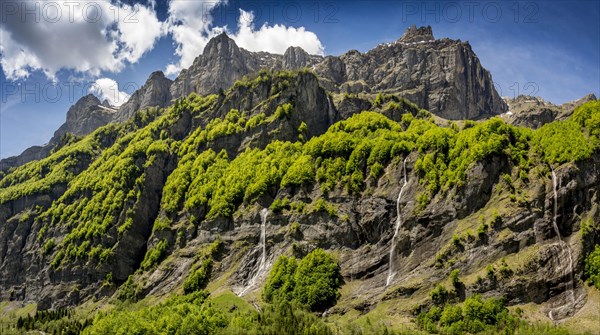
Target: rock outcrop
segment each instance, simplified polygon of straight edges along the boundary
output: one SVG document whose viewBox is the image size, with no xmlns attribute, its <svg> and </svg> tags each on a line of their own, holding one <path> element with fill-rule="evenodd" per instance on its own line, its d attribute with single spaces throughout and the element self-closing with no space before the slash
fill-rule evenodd
<svg viewBox="0 0 600 335">
<path fill-rule="evenodd" d="M 162 71 L 157 71 L 152 73 L 146 82 L 141 88 L 134 92 L 132 96 L 120 107 L 113 120 L 117 122 L 123 122 L 127 120 L 136 112 L 148 107 L 165 107 L 171 104 L 172 95 L 171 94 L 170 89 L 172 82 L 171 80 L 165 77 Z"/>
<path fill-rule="evenodd" d="M 537 129 L 547 123 L 557 120 L 564 120 L 570 116 L 577 107 L 589 101 L 597 100 L 595 94 L 588 94 L 582 98 L 559 105 L 556 105 L 539 97 L 520 95 L 515 98 L 504 98 L 509 108 L 507 113 L 502 114 L 502 117 L 509 123 L 514 125 L 528 127 L 533 129 Z"/>
<path fill-rule="evenodd" d="M 508 108 L 494 88 L 491 76 L 482 66 L 468 43 L 447 39 L 434 40 L 432 28 L 411 26 L 397 42 L 380 45 L 364 54 L 354 50 L 337 57 L 332 56 L 324 57 L 309 54 L 300 47 L 289 47 L 282 56 L 265 52 L 251 52 L 237 46 L 235 42 L 224 33 L 212 38 L 205 47 L 203 54 L 197 57 L 190 68 L 183 70 L 173 82 L 160 71 L 152 73 L 144 85 L 139 89 L 115 112 L 111 106 L 86 96 L 76 104 L 78 112 L 67 116 L 67 120 L 47 146 L 30 148 L 18 157 L 11 157 L 0 162 L 0 169 L 5 170 L 48 155 L 54 146 L 57 139 L 68 131 L 76 135 L 84 135 L 112 121 L 119 122 L 127 121 L 137 110 L 152 106 L 165 107 L 171 104 L 172 100 L 186 96 L 193 92 L 203 95 L 212 94 L 229 89 L 235 82 L 262 69 L 272 70 L 310 68 L 318 75 L 322 86 L 331 92 L 346 93 L 395 93 L 415 103 L 420 107 L 446 119 L 480 119 L 504 113 Z"/>
<path fill-rule="evenodd" d="M 93 94 L 88 94 L 77 101 L 74 105 L 70 107 L 67 113 L 66 120 L 55 132 L 53 136 L 48 143 L 42 146 L 34 146 L 27 149 L 18 156 L 6 158 L 0 161 L 0 171 L 6 171 L 12 167 L 16 167 L 27 163 L 34 160 L 39 160 L 48 156 L 56 146 L 60 145 L 64 136 L 68 133 L 77 136 L 83 136 L 89 134 L 98 128 L 107 124 L 112 121 L 117 110 L 106 101 L 102 102 Z"/>
</svg>

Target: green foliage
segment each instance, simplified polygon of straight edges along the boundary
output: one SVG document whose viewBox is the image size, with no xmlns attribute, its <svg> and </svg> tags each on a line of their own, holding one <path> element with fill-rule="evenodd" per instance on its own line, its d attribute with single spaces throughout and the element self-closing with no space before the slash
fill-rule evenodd
<svg viewBox="0 0 600 335">
<path fill-rule="evenodd" d="M 53 310 L 37 310 L 34 315 L 27 315 L 24 317 L 19 317 L 16 323 L 18 334 L 25 333 L 29 334 L 32 331 L 37 331 L 34 333 L 60 334 L 67 335 L 77 335 L 81 333 L 83 329 L 91 324 L 91 320 L 87 319 L 83 320 L 77 320 L 75 317 L 72 309 L 61 308 Z M 1 330 L 3 335 L 6 330 L 8 334 L 13 334 L 2 326 Z"/>
<path fill-rule="evenodd" d="M 591 101 L 575 109 L 573 114 L 568 120 L 549 123 L 534 132 L 533 142 L 539 155 L 547 162 L 551 164 L 560 164 L 571 161 L 579 161 L 590 157 L 593 152 L 597 150 L 600 144 L 600 102 L 596 101 Z"/>
<path fill-rule="evenodd" d="M 112 124 L 107 126 L 100 128 L 84 139 L 67 145 L 53 153 L 48 157 L 38 161 L 33 161 L 16 168 L 0 180 L 0 204 L 27 196 L 46 193 L 52 190 L 57 185 L 65 185 L 90 164 L 91 161 L 97 157 L 99 151 L 112 143 L 120 130 L 118 126 Z"/>
<path fill-rule="evenodd" d="M 281 187 L 288 187 L 301 186 L 308 183 L 312 182 L 314 179 L 314 165 L 311 156 L 307 155 L 302 155 L 293 163 L 281 181 Z"/>
<path fill-rule="evenodd" d="M 221 334 L 222 329 L 228 324 L 224 314 L 210 306 L 206 301 L 208 294 L 202 290 L 185 296 L 173 296 L 166 301 L 155 306 L 138 309 L 128 310 L 115 309 L 107 314 L 100 313 L 94 320 L 91 326 L 85 329 L 83 334 L 90 335 L 119 334 L 158 335 L 167 334 L 171 335 L 198 334 L 206 335 L 215 334 Z"/>
<path fill-rule="evenodd" d="M 289 301 L 293 301 L 293 293 L 295 286 L 295 275 L 298 265 L 298 261 L 294 258 L 289 258 L 285 256 L 280 256 L 273 266 L 265 283 L 262 294 L 263 298 L 266 302 Z"/>
<path fill-rule="evenodd" d="M 51 238 L 45 242 L 42 248 L 42 254 L 45 255 L 46 255 L 52 252 L 52 251 L 56 245 L 55 239 L 53 238 Z"/>
<path fill-rule="evenodd" d="M 430 292 L 430 296 L 434 304 L 438 305 L 442 305 L 446 303 L 448 300 L 450 295 L 448 291 L 444 285 L 440 284 L 438 284 L 435 288 L 435 289 Z"/>
<path fill-rule="evenodd" d="M 204 289 L 209 282 L 212 270 L 212 266 L 213 262 L 212 259 L 204 259 L 199 267 L 195 269 L 193 269 L 189 276 L 185 280 L 183 284 L 183 291 L 187 294 Z"/>
<path fill-rule="evenodd" d="M 600 246 L 596 244 L 594 251 L 587 256 L 585 260 L 585 268 L 584 272 L 587 278 L 589 283 L 593 285 L 600 291 Z"/>
<path fill-rule="evenodd" d="M 341 272 L 339 265 L 330 255 L 321 249 L 315 249 L 301 260 L 299 262 L 294 258 L 290 258 L 283 256 L 278 259 L 270 273 L 263 290 L 263 298 L 268 302 L 288 302 L 292 301 L 300 304 L 313 311 L 322 311 L 334 305 L 340 296 L 339 289 L 343 283 Z"/>
<path fill-rule="evenodd" d="M 255 312 L 243 314 L 239 313 L 233 317 L 228 326 L 221 334 L 228 335 L 232 335 L 245 334 L 249 335 L 270 334 L 303 335 L 329 335 L 333 333 L 321 318 L 310 312 L 304 310 L 284 301 L 276 304 L 263 306 L 261 314 Z"/>
<path fill-rule="evenodd" d="M 117 299 L 124 301 L 135 302 L 140 296 L 142 292 L 142 288 L 140 286 L 138 282 L 136 282 L 133 275 L 130 275 L 126 281 L 120 287 L 117 295 Z"/>
<path fill-rule="evenodd" d="M 485 299 L 478 295 L 466 299 L 464 303 L 455 305 L 449 304 L 442 309 L 439 307 L 432 307 L 429 311 L 420 313 L 417 318 L 417 323 L 421 329 L 425 330 L 432 333 L 453 334 L 463 334 L 467 333 L 474 334 L 486 331 L 488 332 L 501 331 L 505 334 L 514 334 L 515 330 L 520 324 L 518 317 L 510 314 L 504 305 L 504 300 L 495 298 Z"/>
<path fill-rule="evenodd" d="M 336 217 L 337 215 L 337 207 L 333 204 L 329 202 L 322 198 L 318 198 L 310 207 L 309 206 L 308 213 L 313 213 L 324 212 L 328 214 L 332 217 Z"/>
<path fill-rule="evenodd" d="M 159 263 L 165 257 L 168 247 L 168 242 L 164 239 L 159 241 L 155 247 L 148 250 L 141 264 L 141 269 L 149 269 L 153 267 Z"/>
</svg>

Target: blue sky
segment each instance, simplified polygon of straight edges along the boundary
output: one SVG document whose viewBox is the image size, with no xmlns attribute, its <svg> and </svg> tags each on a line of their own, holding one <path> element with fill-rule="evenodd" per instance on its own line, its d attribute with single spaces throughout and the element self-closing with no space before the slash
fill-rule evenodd
<svg viewBox="0 0 600 335">
<path fill-rule="evenodd" d="M 211 36 L 225 30 L 242 46 L 250 49 L 280 52 L 289 44 L 300 45 L 314 53 L 337 56 L 353 48 L 365 52 L 381 43 L 395 41 L 409 25 L 431 25 L 436 39 L 445 37 L 469 41 L 484 67 L 491 71 L 497 90 L 504 96 L 523 94 L 537 95 L 557 104 L 579 98 L 588 93 L 600 94 L 600 6 L 598 1 L 523 1 L 519 2 L 477 1 L 462 2 L 370 1 L 227 1 L 121 1 L 98 0 L 81 3 L 81 7 L 59 7 L 40 0 L 38 11 L 41 15 L 23 13 L 22 0 L 2 1 L 0 28 L 2 52 L 0 127 L 0 158 L 16 155 L 29 146 L 44 144 L 64 121 L 69 106 L 90 91 L 90 84 L 97 83 L 95 92 L 115 100 L 121 97 L 103 85 L 113 80 L 119 85 L 119 91 L 129 93 L 143 84 L 151 72 L 163 69 L 173 79 L 179 70 L 188 66 Z M 36 11 L 35 1 L 29 1 L 27 9 Z"/>
</svg>

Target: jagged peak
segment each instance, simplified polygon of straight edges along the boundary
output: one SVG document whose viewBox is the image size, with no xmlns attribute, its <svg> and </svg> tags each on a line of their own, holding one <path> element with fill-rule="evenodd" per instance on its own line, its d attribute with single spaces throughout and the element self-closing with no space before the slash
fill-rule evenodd
<svg viewBox="0 0 600 335">
<path fill-rule="evenodd" d="M 203 54 L 206 55 L 212 55 L 220 51 L 221 53 L 230 51 L 239 52 L 239 49 L 237 45 L 234 40 L 229 37 L 226 32 L 222 32 L 222 33 L 210 39 L 205 48 Z"/>
<path fill-rule="evenodd" d="M 164 71 L 158 71 L 152 72 L 150 76 L 149 77 L 148 81 L 153 80 L 159 79 L 166 78 L 163 72 Z"/>
<path fill-rule="evenodd" d="M 405 43 L 410 43 L 435 40 L 432 30 L 431 26 L 424 26 L 417 28 L 416 25 L 411 25 L 405 32 L 399 41 Z"/>
<path fill-rule="evenodd" d="M 302 47 L 298 46 L 289 46 L 284 53 L 284 56 L 288 54 L 292 54 L 299 53 L 308 54 Z"/>
<path fill-rule="evenodd" d="M 89 93 L 78 100 L 72 107 L 75 107 L 80 108 L 87 105 L 97 105 L 101 104 L 101 102 L 97 96 L 91 93 Z"/>
</svg>

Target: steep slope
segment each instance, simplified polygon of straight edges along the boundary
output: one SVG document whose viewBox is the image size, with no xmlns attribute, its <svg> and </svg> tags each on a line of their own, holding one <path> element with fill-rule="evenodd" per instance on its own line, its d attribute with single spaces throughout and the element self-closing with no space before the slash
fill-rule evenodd
<svg viewBox="0 0 600 335">
<path fill-rule="evenodd" d="M 89 134 L 96 129 L 109 123 L 115 114 L 116 109 L 107 104 L 101 103 L 99 99 L 92 94 L 88 94 L 80 99 L 72 106 L 68 110 L 65 123 L 56 131 L 48 143 L 43 146 L 35 146 L 27 149 L 21 154 L 17 156 L 4 159 L 0 162 L 0 171 L 6 171 L 11 168 L 16 167 L 35 160 L 39 160 L 47 157 L 56 147 L 64 144 L 64 142 L 70 140 L 64 138 L 68 134 L 78 136 L 83 136 Z"/>
<path fill-rule="evenodd" d="M 580 99 L 565 103 L 561 105 L 557 105 L 546 101 L 539 97 L 525 96 L 521 95 L 513 99 L 509 98 L 504 98 L 509 108 L 507 113 L 503 114 L 503 118 L 509 123 L 518 126 L 523 126 L 536 129 L 555 120 L 564 120 L 572 114 L 574 109 L 588 102 L 597 100 L 594 94 L 588 94 Z"/>
<path fill-rule="evenodd" d="M 111 107 L 104 108 L 89 96 L 83 97 L 72 109 L 78 105 L 75 119 L 67 115 L 67 121 L 57 132 L 47 146 L 29 148 L 19 156 L 5 159 L 0 162 L 0 169 L 4 171 L 35 159 L 46 158 L 66 131 L 76 135 L 85 135 L 109 122 L 125 122 L 137 111 L 149 107 L 168 107 L 174 99 L 185 97 L 192 93 L 204 95 L 217 93 L 228 88 L 245 76 L 257 73 L 261 69 L 273 70 L 310 68 L 318 75 L 322 85 L 331 92 L 352 94 L 382 92 L 398 94 L 435 114 L 448 119 L 480 119 L 503 113 L 507 106 L 494 89 L 491 76 L 481 65 L 468 43 L 447 39 L 435 40 L 430 27 L 417 28 L 413 26 L 396 42 L 379 46 L 364 54 L 354 50 L 338 57 L 325 57 L 310 55 L 298 47 L 289 47 L 282 56 L 265 52 L 251 52 L 239 47 L 224 33 L 211 39 L 202 54 L 197 57 L 191 67 L 182 71 L 173 82 L 160 71 L 152 73 L 144 85 L 115 113 Z M 85 107 L 91 102 L 94 108 Z"/>
<path fill-rule="evenodd" d="M 172 97 L 170 91 L 172 81 L 164 76 L 163 72 L 159 71 L 152 73 L 145 83 L 140 89 L 136 90 L 132 96 L 122 105 L 111 121 L 124 122 L 130 118 L 138 111 L 150 107 L 165 107 L 171 104 Z"/>
<path fill-rule="evenodd" d="M 391 94 L 370 103 L 374 110 L 355 114 L 332 108 L 331 98 L 311 72 L 263 72 L 237 83 L 221 95 L 200 96 L 195 94 L 177 100 L 172 107 L 138 112 L 126 124 L 105 126 L 76 143 L 69 144 L 42 161 L 29 163 L 0 179 L 0 282 L 3 300 L 35 301 L 40 309 L 77 305 L 86 300 L 108 296 L 123 300 L 171 294 L 201 277 L 214 293 L 233 291 L 253 300 L 269 271 L 280 255 L 304 256 L 318 247 L 337 254 L 345 284 L 339 303 L 325 314 L 332 319 L 351 313 L 365 313 L 394 303 L 394 316 L 404 319 L 435 304 L 429 293 L 456 269 L 462 289 L 453 291 L 459 301 L 477 293 L 504 297 L 509 304 L 539 303 L 553 319 L 567 318 L 587 304 L 583 260 L 598 242 L 600 175 L 598 148 L 599 101 L 580 106 L 568 120 L 553 122 L 535 131 L 508 125 L 499 118 L 457 126 L 449 122 L 436 123 L 430 114 Z M 209 272 L 204 264 L 206 247 L 217 244 Z"/>
</svg>

